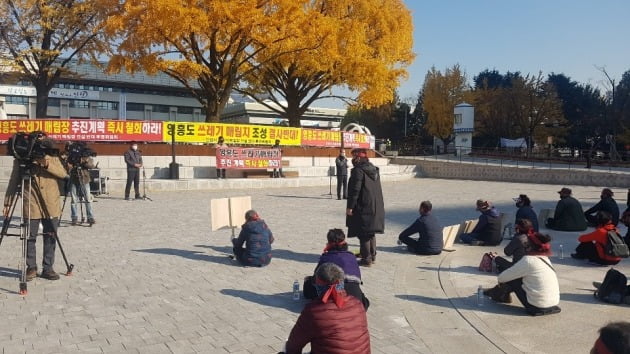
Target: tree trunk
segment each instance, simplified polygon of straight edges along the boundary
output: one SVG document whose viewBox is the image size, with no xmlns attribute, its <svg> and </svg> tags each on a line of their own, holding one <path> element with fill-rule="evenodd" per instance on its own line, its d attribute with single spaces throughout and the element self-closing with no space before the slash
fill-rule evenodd
<svg viewBox="0 0 630 354">
<path fill-rule="evenodd" d="M 35 82 L 36 92 L 36 118 L 43 119 L 48 117 L 47 113 L 48 101 L 48 97 L 49 89 L 45 82 L 44 83 L 40 82 Z"/>
</svg>

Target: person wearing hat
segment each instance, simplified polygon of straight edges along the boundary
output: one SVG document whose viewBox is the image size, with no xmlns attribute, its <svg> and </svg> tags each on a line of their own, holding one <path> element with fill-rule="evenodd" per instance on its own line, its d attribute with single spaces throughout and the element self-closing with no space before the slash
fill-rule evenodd
<svg viewBox="0 0 630 354">
<path fill-rule="evenodd" d="M 337 265 L 333 263 L 323 263 L 318 268 L 315 275 L 315 286 L 317 293 L 317 298 L 305 305 L 290 333 L 289 337 L 282 352 L 288 354 L 295 354 L 302 353 L 302 349 L 310 342 L 311 353 L 319 353 L 342 354 L 348 353 L 367 354 L 371 352 L 370 337 L 367 320 L 366 312 L 361 301 L 352 296 L 348 296 L 344 288 L 344 271 Z"/>
<path fill-rule="evenodd" d="M 127 178 L 125 190 L 125 200 L 130 200 L 129 196 L 132 182 L 133 182 L 135 195 L 135 199 L 141 199 L 139 189 L 140 173 L 140 169 L 143 165 L 142 155 L 138 148 L 137 142 L 131 142 L 130 147 L 124 154 L 124 160 L 127 166 Z"/>
<path fill-rule="evenodd" d="M 476 210 L 481 213 L 478 220 L 477 224 L 470 233 L 464 233 L 460 235 L 460 241 L 472 245 L 483 246 L 485 245 L 492 246 L 500 244 L 502 240 L 501 223 L 500 213 L 498 211 L 491 203 L 485 200 L 479 199 L 476 203 Z"/>
<path fill-rule="evenodd" d="M 548 219 L 546 224 L 547 228 L 559 231 L 582 231 L 586 230 L 587 226 L 586 220 L 584 216 L 582 207 L 579 201 L 573 197 L 571 189 L 565 187 L 558 191 L 560 198 L 557 204 L 554 213 L 554 217 Z"/>
<path fill-rule="evenodd" d="M 520 194 L 518 198 L 512 198 L 516 203 L 517 210 L 515 220 L 515 224 L 520 219 L 525 219 L 529 220 L 532 224 L 533 230 L 538 233 L 539 229 L 538 218 L 536 213 L 531 205 L 531 201 L 528 196 L 524 194 Z"/>
<path fill-rule="evenodd" d="M 375 234 L 380 234 L 384 233 L 384 206 L 382 190 L 380 180 L 379 168 L 370 163 L 368 158 L 366 149 L 354 149 L 352 152 L 352 163 L 354 167 L 351 171 L 348 185 L 348 189 L 346 215 L 346 225 L 348 229 L 347 237 L 358 237 L 360 244 L 360 252 L 361 256 L 360 265 L 368 267 L 375 262 L 376 252 L 376 243 Z"/>
<path fill-rule="evenodd" d="M 601 190 L 600 201 L 595 205 L 589 209 L 584 212 L 584 216 L 588 222 L 589 226 L 597 226 L 597 219 L 596 214 L 600 211 L 605 211 L 611 214 L 612 218 L 612 223 L 616 226 L 618 225 L 620 212 L 617 203 L 613 197 L 614 194 L 611 189 L 605 188 Z"/>
</svg>

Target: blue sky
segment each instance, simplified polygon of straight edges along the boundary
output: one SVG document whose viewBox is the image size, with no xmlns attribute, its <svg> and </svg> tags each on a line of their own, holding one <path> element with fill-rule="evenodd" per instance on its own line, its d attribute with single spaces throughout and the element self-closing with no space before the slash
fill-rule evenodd
<svg viewBox="0 0 630 354">
<path fill-rule="evenodd" d="M 602 0 L 598 1 L 578 0 L 523 0 L 519 1 L 481 0 L 404 0 L 412 12 L 414 27 L 414 51 L 417 56 L 413 64 L 408 68 L 410 76 L 399 88 L 400 98 L 415 97 L 423 83 L 426 72 L 433 66 L 442 71 L 446 68 L 458 63 L 467 73 L 469 80 L 485 69 L 495 69 L 502 73 L 513 71 L 536 74 L 541 70 L 544 74 L 563 73 L 575 81 L 601 87 L 605 77 L 596 67 L 605 67 L 608 73 L 618 82 L 624 72 L 630 69 L 630 0 Z"/>
<path fill-rule="evenodd" d="M 409 79 L 402 82 L 399 91 L 400 99 L 415 98 L 423 83 L 426 72 L 433 66 L 442 71 L 458 63 L 465 71 L 471 83 L 474 76 L 486 69 L 496 69 L 503 74 L 507 71 L 536 74 L 540 71 L 545 75 L 552 73 L 563 73 L 573 80 L 602 88 L 606 77 L 595 67 L 604 67 L 617 83 L 624 72 L 630 70 L 630 0 L 624 0 L 511 0 L 403 0 L 412 13 L 414 28 L 414 51 L 417 56 L 413 64 L 408 68 Z M 332 103 L 337 107 L 343 106 Z"/>
</svg>

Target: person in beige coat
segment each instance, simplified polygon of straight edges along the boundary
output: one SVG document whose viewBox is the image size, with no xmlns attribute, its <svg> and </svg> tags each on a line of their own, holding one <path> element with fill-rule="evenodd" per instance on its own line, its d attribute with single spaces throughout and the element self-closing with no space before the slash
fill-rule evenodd
<svg viewBox="0 0 630 354">
<path fill-rule="evenodd" d="M 27 243 L 27 280 L 31 280 L 37 276 L 36 249 L 36 238 L 41 221 L 43 228 L 43 270 L 40 276 L 45 279 L 54 280 L 59 279 L 59 275 L 53 270 L 56 246 L 56 235 L 59 218 L 61 214 L 59 181 L 68 177 L 59 157 L 46 155 L 33 161 L 27 167 L 31 176 L 31 185 L 27 182 L 24 187 L 22 215 L 28 220 L 30 228 L 30 233 Z M 12 205 L 16 202 L 17 192 L 21 182 L 20 170 L 24 170 L 20 166 L 20 161 L 15 158 L 11 175 L 5 195 L 3 214 L 8 217 Z"/>
</svg>

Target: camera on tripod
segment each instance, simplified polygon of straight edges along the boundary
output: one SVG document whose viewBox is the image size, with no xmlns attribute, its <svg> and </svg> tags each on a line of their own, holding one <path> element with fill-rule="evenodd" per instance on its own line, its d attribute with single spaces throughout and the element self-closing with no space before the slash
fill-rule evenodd
<svg viewBox="0 0 630 354">
<path fill-rule="evenodd" d="M 18 132 L 8 139 L 8 154 L 22 162 L 29 163 L 33 162 L 35 159 L 42 158 L 46 155 L 55 156 L 59 156 L 59 149 L 54 148 L 52 140 L 46 138 L 47 136 L 43 131 L 34 131 L 30 133 L 22 132 Z"/>
<path fill-rule="evenodd" d="M 77 166 L 81 164 L 82 158 L 87 157 L 96 157 L 97 153 L 92 149 L 87 146 L 85 142 L 74 142 L 67 146 L 67 153 L 68 155 L 67 160 L 71 165 Z"/>
</svg>

